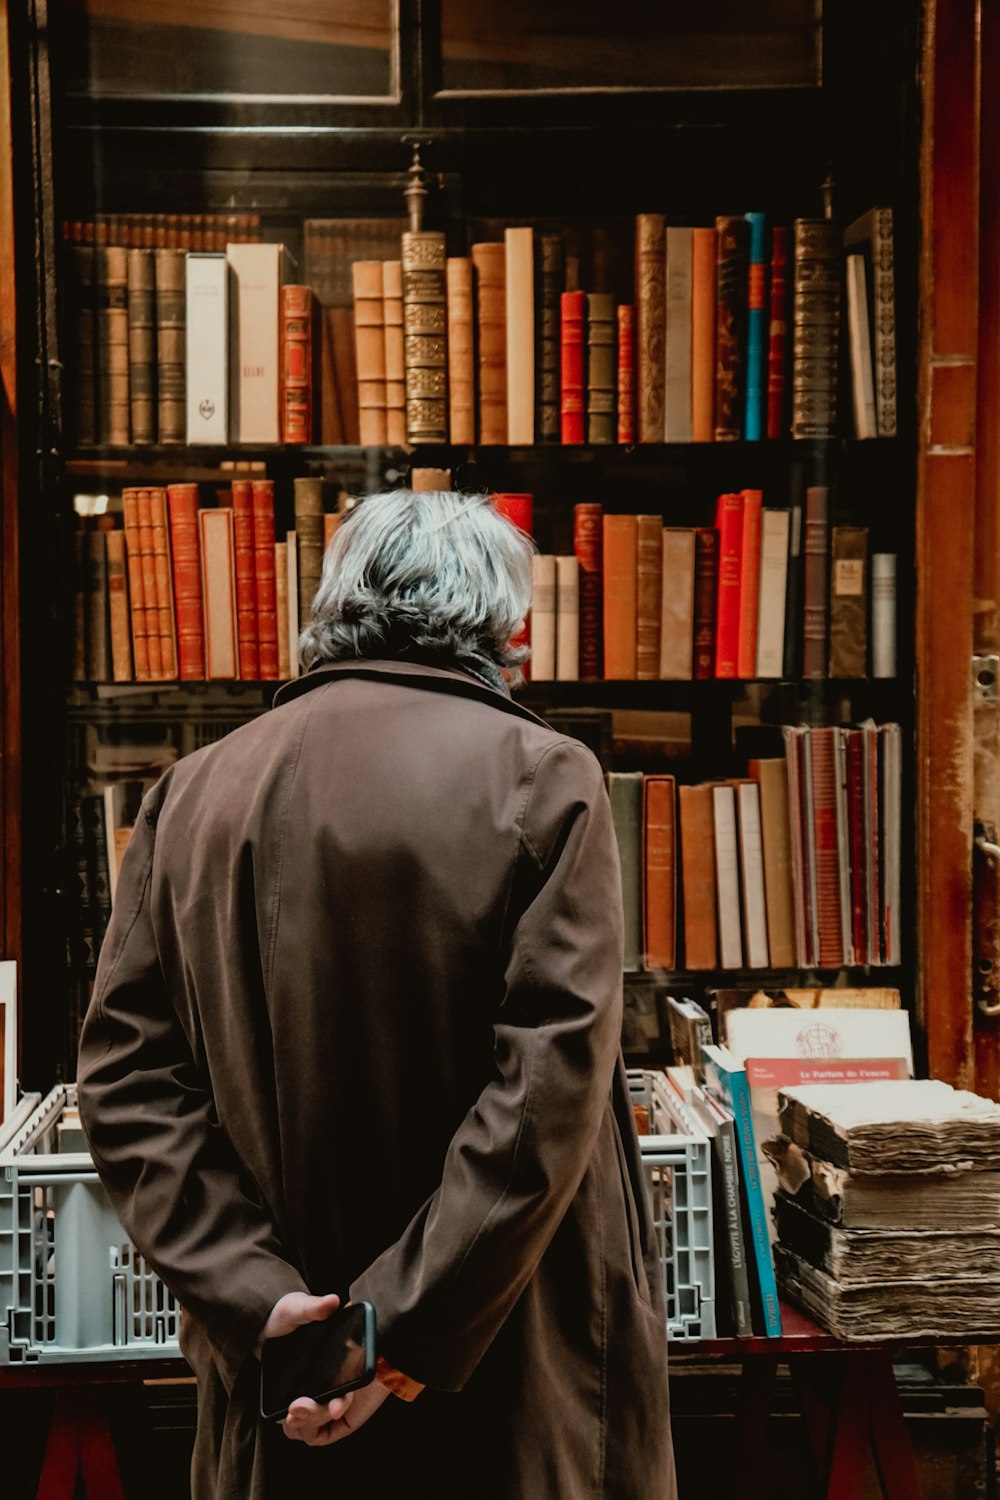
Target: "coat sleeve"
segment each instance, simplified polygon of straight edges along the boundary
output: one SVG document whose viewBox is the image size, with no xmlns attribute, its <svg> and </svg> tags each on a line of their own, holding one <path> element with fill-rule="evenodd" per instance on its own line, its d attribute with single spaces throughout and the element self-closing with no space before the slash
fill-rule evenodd
<svg viewBox="0 0 1000 1500">
<path fill-rule="evenodd" d="M 499 1331 L 536 1268 L 582 1181 L 608 1102 L 620 1045 L 622 978 L 622 923 L 620 870 L 610 810 L 598 763 L 581 745 L 559 739 L 542 755 L 526 798 L 500 968 L 503 975 L 502 999 L 494 1019 L 495 1072 L 449 1143 L 440 1186 L 400 1236 L 351 1286 L 351 1296 L 375 1303 L 382 1351 L 391 1363 L 417 1381 L 444 1390 L 460 1390 Z"/>
<path fill-rule="evenodd" d="M 287 1292 L 306 1289 L 299 1273 L 285 1260 L 269 1215 L 245 1191 L 239 1161 L 216 1119 L 209 1083 L 200 1070 L 166 990 L 157 952 L 150 901 L 155 834 L 147 799 L 133 832 L 120 871 L 113 914 L 100 956 L 93 999 L 82 1030 L 78 1087 L 80 1111 L 96 1165 L 126 1232 L 183 1305 L 204 1324 L 230 1381 L 252 1348 L 273 1304 Z"/>
</svg>

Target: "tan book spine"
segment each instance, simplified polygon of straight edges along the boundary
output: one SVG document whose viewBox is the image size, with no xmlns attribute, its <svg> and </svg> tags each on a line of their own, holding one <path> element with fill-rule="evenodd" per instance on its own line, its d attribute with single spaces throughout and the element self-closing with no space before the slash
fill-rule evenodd
<svg viewBox="0 0 1000 1500">
<path fill-rule="evenodd" d="M 152 444 L 156 438 L 155 363 L 156 328 L 154 255 L 152 249 L 129 249 L 127 256 L 128 355 L 131 429 L 132 441 L 137 444 Z"/>
<path fill-rule="evenodd" d="M 556 557 L 556 678 L 561 681 L 575 681 L 579 679 L 580 652 L 579 648 L 580 624 L 580 574 L 579 561 L 575 555 Z"/>
<path fill-rule="evenodd" d="M 715 969 L 717 962 L 716 877 L 714 843 L 714 817 L 711 785 L 679 786 L 678 791 L 684 921 L 684 968 L 695 971 Z"/>
<path fill-rule="evenodd" d="M 662 533 L 662 583 L 661 596 L 660 677 L 665 680 L 687 681 L 693 678 L 694 606 L 696 538 L 694 529 L 664 527 Z"/>
<path fill-rule="evenodd" d="M 186 262 L 184 252 L 176 248 L 158 248 L 155 252 L 156 303 L 156 362 L 158 429 L 158 441 L 162 444 L 183 444 L 186 436 Z"/>
<path fill-rule="evenodd" d="M 446 246 L 444 234 L 436 231 L 407 231 L 402 235 L 402 260 L 407 443 L 416 444 L 439 444 L 447 442 L 446 284 L 445 277 Z"/>
<path fill-rule="evenodd" d="M 662 518 L 657 515 L 639 515 L 637 519 L 637 561 L 636 678 L 649 680 L 659 677 L 662 597 Z"/>
<path fill-rule="evenodd" d="M 763 852 L 768 942 L 771 964 L 775 969 L 795 967 L 795 928 L 791 860 L 791 844 L 787 768 L 786 761 L 782 758 L 751 761 L 748 769 L 760 788 L 760 812 Z"/>
<path fill-rule="evenodd" d="M 230 294 L 230 435 L 235 442 L 268 444 L 280 442 L 280 375 L 281 371 L 280 322 L 281 288 L 286 278 L 286 255 L 282 244 L 235 244 L 226 247 L 231 271 Z"/>
<path fill-rule="evenodd" d="M 554 555 L 535 554 L 532 559 L 532 596 L 530 622 L 531 642 L 531 681 L 553 681 L 556 676 L 556 560 Z"/>
<path fill-rule="evenodd" d="M 705 442 L 714 440 L 715 346 L 716 300 L 716 234 L 714 228 L 695 228 L 692 232 L 692 316 L 691 381 L 692 441 Z"/>
<path fill-rule="evenodd" d="M 151 677 L 148 638 L 149 632 L 145 599 L 139 508 L 139 490 L 127 487 L 123 492 L 124 532 L 126 545 L 133 657 L 136 681 L 148 681 Z"/>
<path fill-rule="evenodd" d="M 534 443 L 534 253 L 532 228 L 505 229 L 506 293 L 506 352 L 508 391 L 508 443 L 512 446 L 526 446 Z"/>
<path fill-rule="evenodd" d="M 401 260 L 383 261 L 383 308 L 385 339 L 386 417 L 386 440 L 390 446 L 404 446 L 406 441 L 406 400 L 404 322 Z"/>
<path fill-rule="evenodd" d="M 167 681 L 178 676 L 177 662 L 176 627 L 173 594 L 166 490 L 155 489 L 150 492 L 150 506 L 153 558 L 162 677 Z"/>
<path fill-rule="evenodd" d="M 155 556 L 152 526 L 152 502 L 150 489 L 137 489 L 137 507 L 142 575 L 142 591 L 145 604 L 145 612 L 150 680 L 164 680 L 164 675 L 159 622 Z"/>
<path fill-rule="evenodd" d="M 286 680 L 290 675 L 288 597 L 287 560 L 287 542 L 276 542 L 274 546 L 275 560 L 275 580 L 277 623 L 278 675 L 281 680 Z"/>
<path fill-rule="evenodd" d="M 97 252 L 99 307 L 98 312 L 101 428 L 103 441 L 114 446 L 128 446 L 130 439 L 129 337 L 127 251 L 123 246 L 107 245 Z"/>
<path fill-rule="evenodd" d="M 126 568 L 125 533 L 116 529 L 106 532 L 108 602 L 113 678 L 115 682 L 129 682 L 133 680 Z"/>
<path fill-rule="evenodd" d="M 662 443 L 664 434 L 665 364 L 665 222 L 662 214 L 639 214 L 636 220 L 636 270 L 635 274 L 637 315 L 638 439 L 640 443 Z"/>
<path fill-rule="evenodd" d="M 199 516 L 201 531 L 207 677 L 211 679 L 235 680 L 238 676 L 233 528 L 233 512 L 225 506 L 214 509 L 200 509 Z"/>
<path fill-rule="evenodd" d="M 312 603 L 320 582 L 323 557 L 323 526 L 322 481 L 317 478 L 295 478 L 294 483 L 294 510 L 296 525 L 296 546 L 298 570 L 298 616 L 300 630 L 308 621 L 312 612 Z"/>
<path fill-rule="evenodd" d="M 506 298 L 505 247 L 501 244 L 482 243 L 472 245 L 471 255 L 474 271 L 476 302 L 476 324 L 478 348 L 478 441 L 484 445 L 504 445 L 507 440 Z"/>
<path fill-rule="evenodd" d="M 446 261 L 449 393 L 449 442 L 454 445 L 473 445 L 475 441 L 475 350 L 474 327 L 473 266 L 471 258 L 455 257 Z"/>
<path fill-rule="evenodd" d="M 352 264 L 352 280 L 354 303 L 355 337 L 361 440 L 362 446 L 384 446 L 387 441 L 386 396 L 386 347 L 384 317 L 383 266 L 381 261 L 362 261 Z"/>
<path fill-rule="evenodd" d="M 603 611 L 604 675 L 606 679 L 635 679 L 637 674 L 637 641 L 638 523 L 635 515 L 603 515 Z"/>
</svg>

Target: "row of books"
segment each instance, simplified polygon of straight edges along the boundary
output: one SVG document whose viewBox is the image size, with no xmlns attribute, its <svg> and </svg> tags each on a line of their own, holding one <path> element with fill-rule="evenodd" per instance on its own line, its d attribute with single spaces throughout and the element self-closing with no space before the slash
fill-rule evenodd
<svg viewBox="0 0 1000 1500">
<path fill-rule="evenodd" d="M 323 511 L 321 479 L 301 478 L 294 480 L 295 529 L 276 540 L 273 480 L 234 480 L 218 506 L 201 506 L 197 484 L 175 484 L 166 488 L 126 488 L 120 527 L 114 514 L 102 515 L 77 530 L 75 680 L 119 683 L 217 679 L 272 680 L 297 676 L 299 628 L 307 620 L 319 581 L 323 552 L 340 518 Z"/>
<path fill-rule="evenodd" d="M 635 221 L 635 301 L 616 303 L 613 292 L 568 288 L 561 235 L 524 226 L 505 228 L 502 242 L 473 243 L 469 256 L 449 257 L 442 231 L 403 232 L 400 259 L 355 261 L 352 266 L 361 443 L 532 444 L 536 442 L 620 444 L 831 437 L 836 429 L 842 331 L 842 289 L 847 245 L 847 322 L 856 436 L 896 435 L 892 210 L 878 207 L 843 231 L 832 221 L 805 219 L 769 230 L 763 213 L 718 217 L 713 227 L 668 226 L 661 214 L 640 214 Z"/>
<path fill-rule="evenodd" d="M 72 276 L 72 331 L 77 363 L 76 441 L 81 445 L 210 444 L 303 444 L 313 441 L 315 310 L 311 288 L 292 282 L 290 263 L 282 245 L 232 241 L 222 252 L 73 242 L 69 247 Z"/>
<path fill-rule="evenodd" d="M 177 248 L 196 251 L 225 251 L 228 243 L 259 242 L 261 238 L 261 219 L 258 213 L 226 214 L 205 213 L 161 214 L 124 213 L 120 214 L 99 214 L 92 220 L 63 221 L 62 236 L 65 243 L 71 245 L 110 245 L 131 248 Z"/>
<path fill-rule="evenodd" d="M 679 787 L 673 774 L 610 771 L 607 779 L 621 861 L 625 925 L 625 968 L 673 971 L 751 970 L 896 965 L 900 962 L 901 739 L 899 725 L 866 723 L 859 727 L 785 728 L 786 757 L 751 760 L 746 778 Z"/>
<path fill-rule="evenodd" d="M 817 487 L 807 491 L 804 532 L 801 508 L 764 508 L 761 490 L 719 496 L 714 528 L 665 527 L 659 515 L 607 514 L 598 502 L 575 506 L 573 556 L 536 555 L 530 628 L 532 680 L 649 679 L 671 680 L 895 677 L 896 667 L 896 554 L 868 554 L 868 528 L 849 525 L 829 526 L 827 490 Z"/>
</svg>

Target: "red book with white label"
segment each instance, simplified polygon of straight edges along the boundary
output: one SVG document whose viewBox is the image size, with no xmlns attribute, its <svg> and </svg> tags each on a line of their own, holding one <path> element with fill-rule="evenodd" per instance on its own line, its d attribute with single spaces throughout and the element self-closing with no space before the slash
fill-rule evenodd
<svg viewBox="0 0 1000 1500">
<path fill-rule="evenodd" d="M 742 564 L 744 494 L 729 493 L 718 496 L 715 527 L 719 537 L 719 556 L 716 613 L 716 635 L 715 678 L 720 679 L 737 678 L 739 662 L 740 593 Z"/>
<path fill-rule="evenodd" d="M 232 484 L 232 496 L 239 675 L 242 680 L 257 681 L 261 676 L 259 659 L 256 572 L 254 545 L 253 488 L 252 481 L 233 479 Z"/>
</svg>

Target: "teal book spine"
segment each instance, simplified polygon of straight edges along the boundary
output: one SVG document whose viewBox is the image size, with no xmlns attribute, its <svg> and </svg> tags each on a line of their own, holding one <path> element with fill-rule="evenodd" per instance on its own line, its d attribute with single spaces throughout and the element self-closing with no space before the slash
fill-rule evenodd
<svg viewBox="0 0 1000 1500">
<path fill-rule="evenodd" d="M 746 382 L 744 433 L 745 441 L 760 441 L 764 436 L 767 394 L 766 387 L 767 320 L 766 297 L 766 238 L 765 215 L 759 212 L 747 212 L 745 216 L 748 226 L 749 243 L 748 270 Z"/>
</svg>

